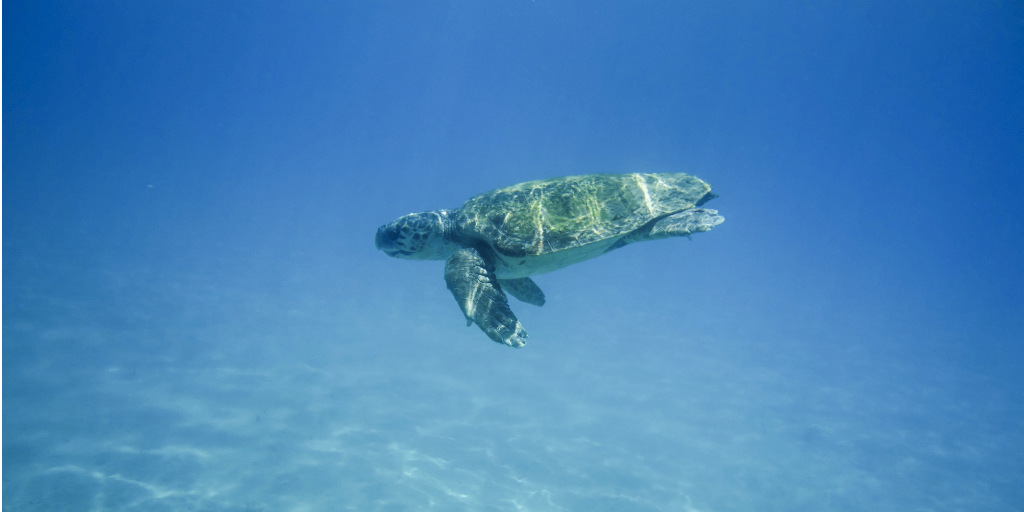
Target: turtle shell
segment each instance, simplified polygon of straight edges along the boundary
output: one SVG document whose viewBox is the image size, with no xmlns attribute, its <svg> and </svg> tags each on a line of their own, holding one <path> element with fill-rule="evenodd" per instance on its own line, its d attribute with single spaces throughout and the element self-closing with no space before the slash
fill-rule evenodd
<svg viewBox="0 0 1024 512">
<path fill-rule="evenodd" d="M 458 211 L 455 224 L 462 236 L 487 242 L 501 254 L 511 257 L 536 256 L 575 248 L 626 234 L 655 219 L 694 207 L 710 192 L 712 186 L 697 178 L 683 173 L 667 173 L 635 174 L 594 174 L 533 181 L 494 190 L 469 199 Z"/>
</svg>

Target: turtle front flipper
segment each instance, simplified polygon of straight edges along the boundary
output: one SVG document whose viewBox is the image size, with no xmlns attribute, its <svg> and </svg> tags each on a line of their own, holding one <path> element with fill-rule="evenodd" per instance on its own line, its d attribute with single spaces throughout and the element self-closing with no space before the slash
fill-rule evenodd
<svg viewBox="0 0 1024 512">
<path fill-rule="evenodd" d="M 543 292 L 532 279 L 527 277 L 516 279 L 498 279 L 501 288 L 519 300 L 531 304 L 542 307 L 545 303 L 545 297 Z"/>
<path fill-rule="evenodd" d="M 447 260 L 445 270 L 445 281 L 467 319 L 467 326 L 474 322 L 494 341 L 517 348 L 524 346 L 527 334 L 509 306 L 506 296 L 498 284 L 493 265 L 475 249 L 469 248 L 457 251 Z"/>
</svg>

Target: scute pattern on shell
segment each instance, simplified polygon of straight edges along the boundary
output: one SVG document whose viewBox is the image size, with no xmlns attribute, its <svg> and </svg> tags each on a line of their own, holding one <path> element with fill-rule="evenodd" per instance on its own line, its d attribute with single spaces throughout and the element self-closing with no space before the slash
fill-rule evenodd
<svg viewBox="0 0 1024 512">
<path fill-rule="evenodd" d="M 500 253 L 512 257 L 539 255 L 578 247 L 630 232 L 659 217 L 692 208 L 712 187 L 696 177 L 680 173 L 636 174 L 595 174 L 534 181 L 494 190 L 471 198 L 457 211 L 456 224 L 461 235 L 487 241 Z"/>
</svg>

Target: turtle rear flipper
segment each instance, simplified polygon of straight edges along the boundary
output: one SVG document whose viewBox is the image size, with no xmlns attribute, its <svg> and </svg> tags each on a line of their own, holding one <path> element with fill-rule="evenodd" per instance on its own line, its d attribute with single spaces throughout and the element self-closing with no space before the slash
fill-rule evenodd
<svg viewBox="0 0 1024 512">
<path fill-rule="evenodd" d="M 718 215 L 718 210 L 699 208 L 685 210 L 653 221 L 620 239 L 609 250 L 619 248 L 631 243 L 656 240 L 678 236 L 689 236 L 694 233 L 710 231 L 714 227 L 724 222 L 724 218 Z"/>
<path fill-rule="evenodd" d="M 543 306 L 545 303 L 545 297 L 543 292 L 532 279 L 527 277 L 516 279 L 497 279 L 502 289 L 521 301 L 538 306 Z"/>
<path fill-rule="evenodd" d="M 648 240 L 652 240 L 676 236 L 688 236 L 694 233 L 710 231 L 714 227 L 724 222 L 724 218 L 718 215 L 718 210 L 698 208 L 686 210 L 666 217 L 652 224 Z"/>
<path fill-rule="evenodd" d="M 528 335 L 508 305 L 507 298 L 498 285 L 493 266 L 476 249 L 468 248 L 457 251 L 447 260 L 445 270 L 445 281 L 467 319 L 467 326 L 475 322 L 493 341 L 517 348 L 524 346 Z"/>
</svg>

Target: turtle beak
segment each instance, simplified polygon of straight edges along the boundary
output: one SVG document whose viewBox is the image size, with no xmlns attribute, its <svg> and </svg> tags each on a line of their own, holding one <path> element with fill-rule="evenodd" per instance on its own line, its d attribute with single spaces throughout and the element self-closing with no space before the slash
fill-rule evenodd
<svg viewBox="0 0 1024 512">
<path fill-rule="evenodd" d="M 375 237 L 375 245 L 377 249 L 382 250 L 390 256 L 395 256 L 396 252 L 403 252 L 397 250 L 396 243 L 400 237 L 399 230 L 395 227 L 391 225 L 384 225 L 379 228 Z"/>
</svg>

